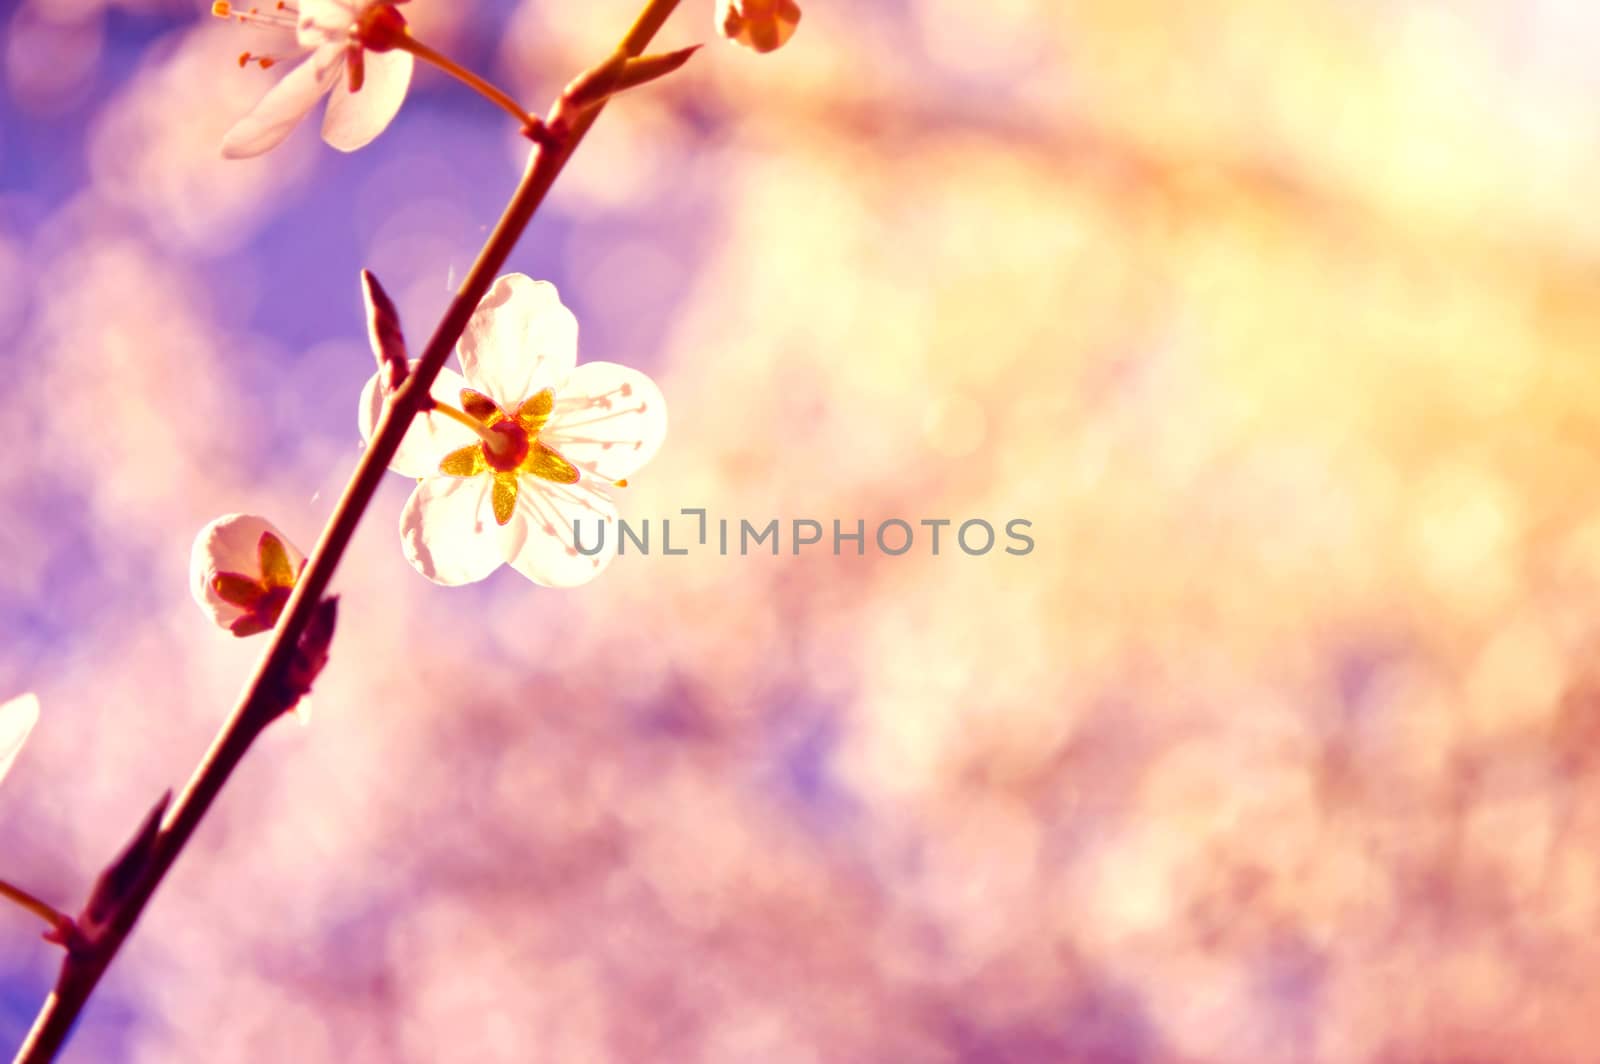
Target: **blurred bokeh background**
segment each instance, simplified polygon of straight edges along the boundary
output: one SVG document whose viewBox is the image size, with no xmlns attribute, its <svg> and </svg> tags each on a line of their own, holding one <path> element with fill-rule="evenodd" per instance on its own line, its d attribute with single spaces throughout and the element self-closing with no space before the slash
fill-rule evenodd
<svg viewBox="0 0 1600 1064">
<path fill-rule="evenodd" d="M 65 1055 L 76 1062 L 1183 1062 L 1591 1061 L 1600 986 L 1600 668 L 1600 370 L 1600 10 L 1589 0 L 894 0 L 811 3 L 794 42 L 766 58 L 715 41 L 683 73 L 608 110 L 510 263 L 556 283 L 581 320 L 580 358 L 630 362 L 658 376 L 674 416 L 665 449 L 622 496 L 625 516 L 660 520 L 689 505 L 729 519 L 1031 519 L 1034 553 L 627 557 L 581 591 L 543 591 L 507 570 L 467 590 L 431 587 L 402 560 L 395 525 L 410 484 L 391 476 L 339 574 L 341 626 L 309 727 L 280 726 L 253 753 L 148 913 Z M 356 395 L 369 372 L 356 271 L 371 266 L 396 297 L 413 340 L 426 336 L 521 172 L 522 150 L 502 114 L 430 70 L 375 145 L 343 157 L 305 128 L 268 157 L 224 163 L 218 139 L 275 77 L 233 62 L 258 42 L 190 0 L 6 0 L 0 7 L 0 411 L 9 453 L 0 466 L 0 696 L 36 689 L 45 718 L 0 795 L 0 874 L 72 907 L 157 793 L 185 779 L 261 650 L 210 628 L 184 587 L 193 532 L 220 512 L 260 511 L 308 547 L 357 457 Z M 623 32 L 636 2 L 415 0 L 417 34 L 540 104 Z M 21 911 L 0 911 L 0 1056 L 21 1040 L 58 959 Z M 659 41 L 676 46 L 713 37 L 709 0 L 687 0 Z"/>
</svg>

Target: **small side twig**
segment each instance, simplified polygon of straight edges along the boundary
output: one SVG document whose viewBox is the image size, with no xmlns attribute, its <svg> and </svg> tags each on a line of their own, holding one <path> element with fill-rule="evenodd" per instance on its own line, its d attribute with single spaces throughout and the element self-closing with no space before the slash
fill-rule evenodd
<svg viewBox="0 0 1600 1064">
<path fill-rule="evenodd" d="M 46 940 L 66 945 L 75 928 L 75 923 L 72 918 L 30 892 L 4 880 L 0 880 L 0 896 L 37 917 L 49 925 L 43 936 Z"/>
</svg>

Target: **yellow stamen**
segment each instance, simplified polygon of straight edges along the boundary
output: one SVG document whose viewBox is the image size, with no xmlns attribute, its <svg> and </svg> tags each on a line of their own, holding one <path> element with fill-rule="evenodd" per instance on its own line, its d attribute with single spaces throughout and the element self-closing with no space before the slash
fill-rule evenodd
<svg viewBox="0 0 1600 1064">
<path fill-rule="evenodd" d="M 629 483 L 625 478 L 613 482 L 614 486 L 620 488 L 627 488 Z"/>
<path fill-rule="evenodd" d="M 226 0 L 215 0 L 211 8 L 212 16 L 228 19 L 235 19 L 243 24 L 253 24 L 293 31 L 298 10 L 295 6 L 282 0 L 265 13 L 258 6 L 247 9 L 236 8 Z"/>
<path fill-rule="evenodd" d="M 497 473 L 494 478 L 492 489 L 492 506 L 497 525 L 505 526 L 513 515 L 518 489 L 517 476 L 513 473 Z"/>
<path fill-rule="evenodd" d="M 535 442 L 520 467 L 521 471 L 542 479 L 558 483 L 570 484 L 577 483 L 580 478 L 580 472 L 576 467 L 557 451 L 541 442 Z"/>
<path fill-rule="evenodd" d="M 471 477 L 486 472 L 489 468 L 481 445 L 473 444 L 452 452 L 442 459 L 439 466 L 440 472 L 446 475 L 458 477 Z"/>
<path fill-rule="evenodd" d="M 477 419 L 487 427 L 504 418 L 498 406 L 490 397 L 472 389 L 463 388 L 460 394 L 462 409 L 471 416 Z"/>
<path fill-rule="evenodd" d="M 537 438 L 549 420 L 554 406 L 554 398 L 552 389 L 545 388 L 524 402 L 517 413 L 517 418 L 530 438 Z"/>
</svg>

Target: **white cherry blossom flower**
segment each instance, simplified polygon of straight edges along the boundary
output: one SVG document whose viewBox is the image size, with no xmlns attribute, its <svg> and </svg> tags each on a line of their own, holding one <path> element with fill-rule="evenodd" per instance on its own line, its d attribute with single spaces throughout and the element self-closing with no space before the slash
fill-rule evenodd
<svg viewBox="0 0 1600 1064">
<path fill-rule="evenodd" d="M 404 99 L 413 72 L 414 56 L 404 48 L 408 40 L 405 20 L 394 5 L 404 0 L 299 0 L 298 4 L 283 0 L 266 9 L 242 9 L 224 0 L 217 0 L 212 10 L 218 16 L 294 32 L 296 53 L 306 57 L 226 133 L 221 150 L 226 158 L 244 158 L 261 154 L 278 145 L 326 94 L 330 96 L 322 127 L 323 140 L 346 153 L 367 145 L 390 124 Z M 282 61 L 280 56 L 241 54 L 240 66 L 255 63 L 266 69 Z"/>
<path fill-rule="evenodd" d="M 214 520 L 199 532 L 192 548 L 190 571 L 191 591 L 198 605 L 215 624 L 241 637 L 273 629 L 305 562 L 305 555 L 269 521 L 256 515 L 230 514 Z"/>
<path fill-rule="evenodd" d="M 717 29 L 723 37 L 762 53 L 771 52 L 785 44 L 793 35 L 802 16 L 796 0 L 719 0 L 715 16 Z"/>
<path fill-rule="evenodd" d="M 40 708 L 37 697 L 29 692 L 18 696 L 0 705 L 0 781 L 7 775 L 18 754 L 38 720 Z"/>
<path fill-rule="evenodd" d="M 422 575 L 441 585 L 479 582 L 504 563 L 543 586 L 576 586 L 595 578 L 615 553 L 617 508 L 609 491 L 654 456 L 666 434 L 666 405 L 659 389 L 645 373 L 606 361 L 576 365 L 577 322 L 552 285 L 513 273 L 499 278 L 473 315 L 456 349 L 464 374 L 443 370 L 430 391 L 437 408 L 415 418 L 389 468 L 420 480 L 402 512 L 400 530 L 405 556 Z M 359 406 L 362 438 L 370 440 L 385 403 L 381 372 L 368 381 Z"/>
</svg>

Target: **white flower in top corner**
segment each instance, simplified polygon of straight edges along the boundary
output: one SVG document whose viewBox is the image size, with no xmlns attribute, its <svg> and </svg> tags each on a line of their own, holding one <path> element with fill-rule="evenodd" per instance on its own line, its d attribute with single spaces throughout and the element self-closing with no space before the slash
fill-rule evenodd
<svg viewBox="0 0 1600 1064">
<path fill-rule="evenodd" d="M 18 753 L 30 734 L 38 719 L 40 709 L 37 697 L 30 692 L 16 697 L 0 705 L 0 781 L 7 775 Z"/>
<path fill-rule="evenodd" d="M 771 52 L 782 46 L 793 36 L 801 17 L 801 12 L 796 0 L 719 0 L 715 16 L 717 29 L 723 37 L 762 53 Z"/>
<path fill-rule="evenodd" d="M 420 480 L 402 512 L 400 528 L 405 556 L 421 574 L 439 584 L 457 585 L 480 581 L 504 563 L 541 586 L 575 586 L 593 579 L 615 554 L 617 508 L 609 491 L 654 456 L 666 436 L 666 405 L 658 386 L 642 372 L 606 361 L 576 365 L 577 323 L 552 284 L 513 274 L 500 277 L 475 311 L 456 349 L 465 375 L 444 369 L 430 390 L 437 408 L 414 419 L 389 468 Z M 369 441 L 386 402 L 379 374 L 369 380 L 360 403 L 360 429 Z"/>
<path fill-rule="evenodd" d="M 406 22 L 394 5 L 405 0 L 304 0 L 275 3 L 265 9 L 242 9 L 225 0 L 218 0 L 212 6 L 213 15 L 294 32 L 296 54 L 306 57 L 225 134 L 221 151 L 226 158 L 244 158 L 261 154 L 278 145 L 324 96 L 331 93 L 321 132 L 327 144 L 347 153 L 364 146 L 385 129 L 397 113 L 411 80 L 415 57 L 403 48 L 407 38 Z M 283 57 L 246 53 L 240 56 L 240 66 L 254 63 L 266 69 L 279 63 Z"/>
<path fill-rule="evenodd" d="M 273 629 L 304 565 L 306 556 L 268 520 L 255 515 L 231 514 L 214 520 L 198 533 L 191 552 L 190 587 L 196 602 L 215 624 L 241 637 Z"/>
</svg>

